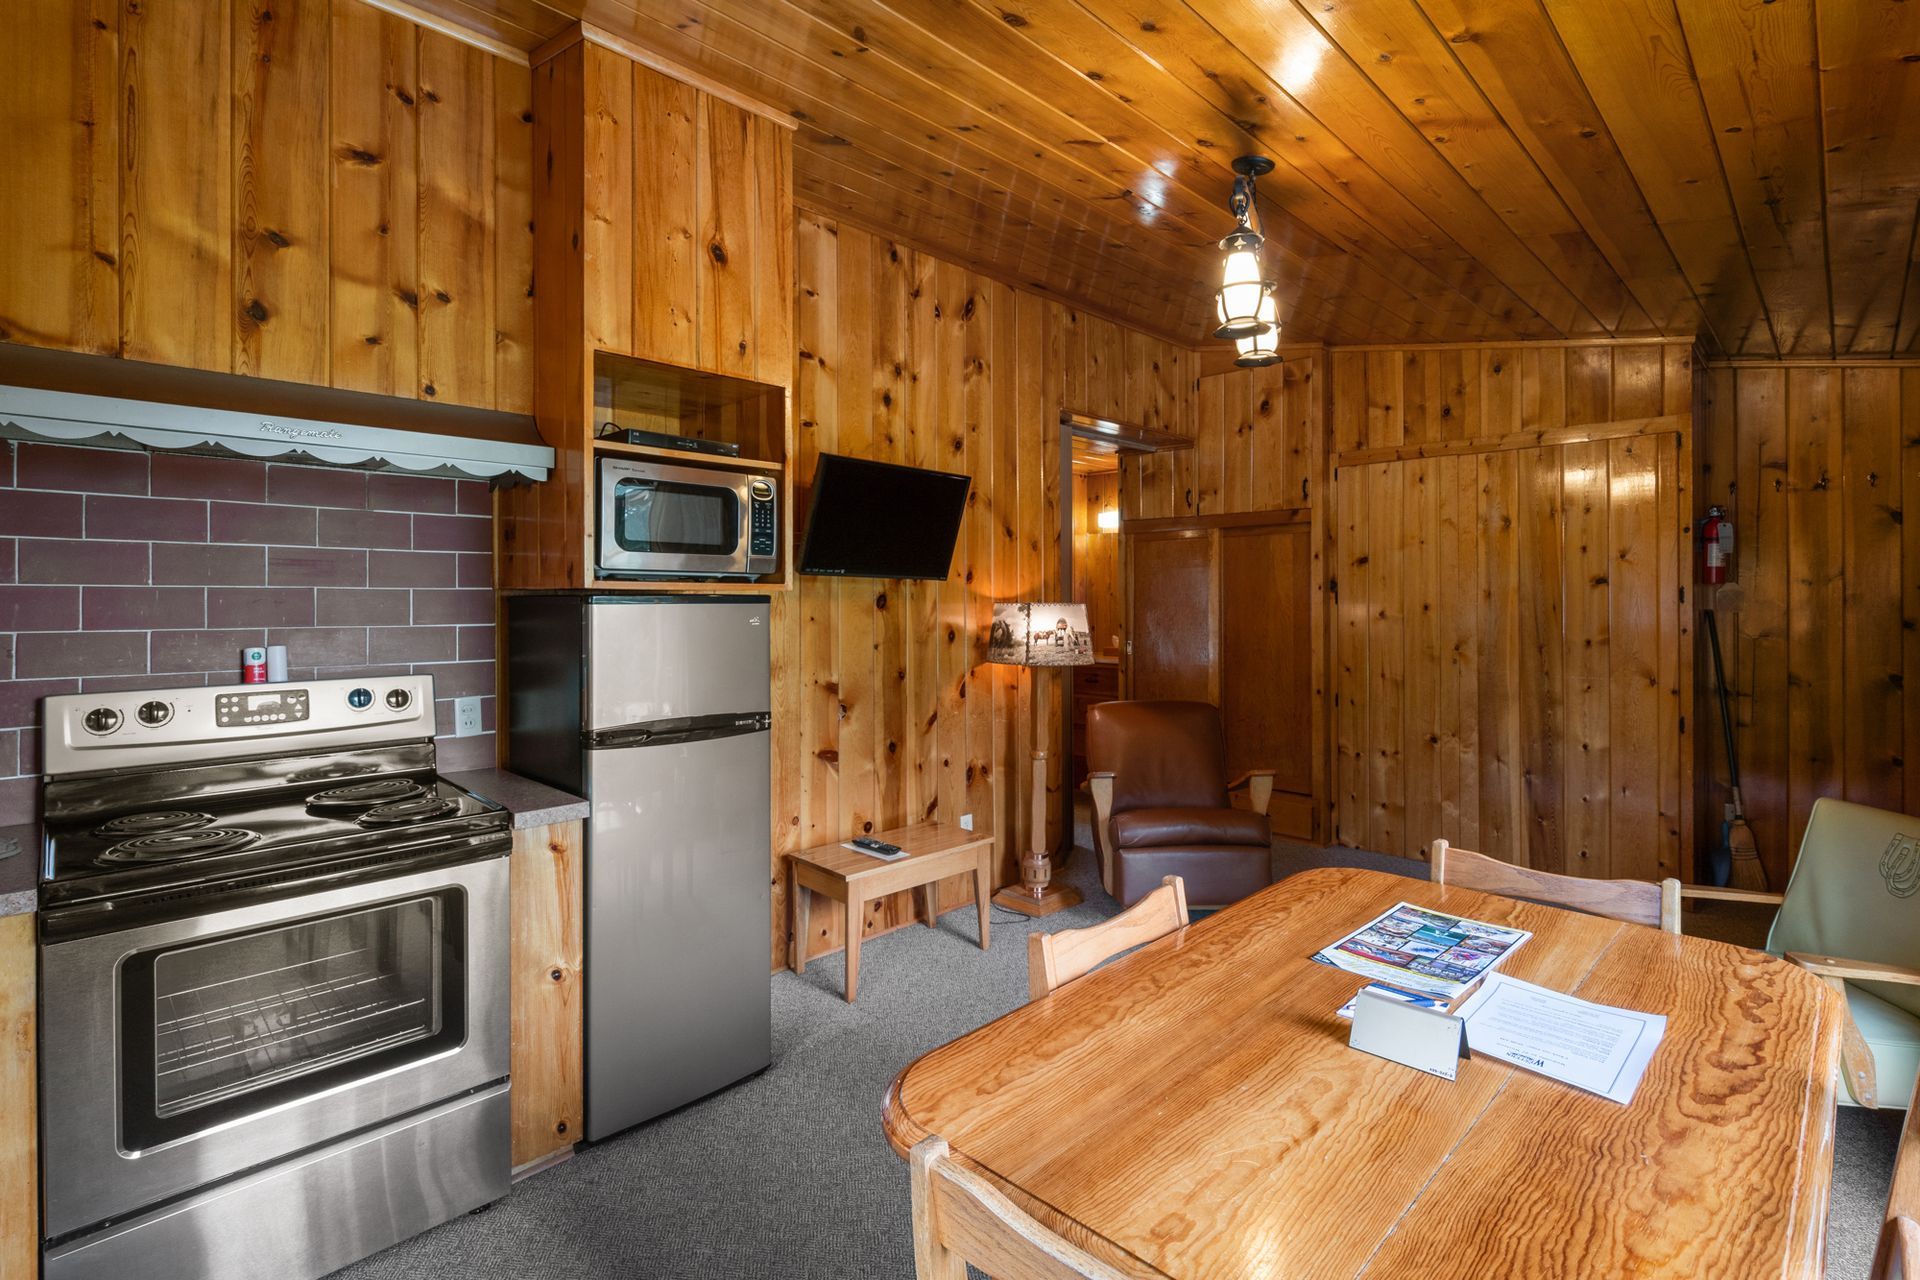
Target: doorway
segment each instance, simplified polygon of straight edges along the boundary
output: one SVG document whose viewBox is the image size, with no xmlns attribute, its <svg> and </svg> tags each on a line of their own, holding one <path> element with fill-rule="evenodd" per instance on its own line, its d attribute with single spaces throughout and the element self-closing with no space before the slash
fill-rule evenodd
<svg viewBox="0 0 1920 1280">
<path fill-rule="evenodd" d="M 1062 580 L 1070 584 L 1070 598 L 1085 603 L 1095 656 L 1094 665 L 1072 669 L 1072 690 L 1068 702 L 1068 785 L 1074 795 L 1085 785 L 1088 770 L 1085 742 L 1086 709 L 1095 703 L 1121 698 L 1126 632 L 1120 502 L 1120 449 L 1110 443 L 1069 433 L 1070 499 L 1065 505 L 1062 545 L 1067 559 Z"/>
</svg>

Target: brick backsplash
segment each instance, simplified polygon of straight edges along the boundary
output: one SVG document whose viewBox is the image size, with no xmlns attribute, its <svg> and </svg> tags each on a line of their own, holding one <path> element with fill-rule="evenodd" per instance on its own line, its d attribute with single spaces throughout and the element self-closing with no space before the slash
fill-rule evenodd
<svg viewBox="0 0 1920 1280">
<path fill-rule="evenodd" d="M 435 676 L 439 730 L 451 733 L 454 697 L 482 697 L 484 734 L 438 740 L 442 769 L 486 767 L 494 758 L 494 658 L 490 494 L 482 482 L 217 458 L 7 442 L 0 458 L 0 824 L 28 820 L 38 812 L 40 698 L 70 692 L 237 682 L 242 647 L 285 643 L 293 680 L 411 672 Z"/>
</svg>

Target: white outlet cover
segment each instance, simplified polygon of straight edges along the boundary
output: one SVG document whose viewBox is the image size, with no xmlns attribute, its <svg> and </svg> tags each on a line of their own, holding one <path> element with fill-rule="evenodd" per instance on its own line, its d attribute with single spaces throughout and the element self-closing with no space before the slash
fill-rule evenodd
<svg viewBox="0 0 1920 1280">
<path fill-rule="evenodd" d="M 482 732 L 481 698 L 476 696 L 455 699 L 455 736 L 472 736 Z"/>
<path fill-rule="evenodd" d="M 971 831 L 974 829 L 973 822 L 973 815 L 970 813 L 960 815 L 959 824 L 960 828 L 967 831 Z"/>
</svg>

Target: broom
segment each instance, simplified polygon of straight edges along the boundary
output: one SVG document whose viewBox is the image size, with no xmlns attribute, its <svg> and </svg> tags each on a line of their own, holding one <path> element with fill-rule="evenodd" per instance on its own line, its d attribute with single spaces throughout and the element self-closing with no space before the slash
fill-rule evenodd
<svg viewBox="0 0 1920 1280">
<path fill-rule="evenodd" d="M 1714 855 L 1712 870 L 1715 882 L 1746 890 L 1766 891 L 1769 887 L 1764 867 L 1758 857 L 1755 836 L 1745 820 L 1740 790 L 1737 745 L 1733 731 L 1716 620 L 1713 609 L 1703 610 L 1709 639 L 1729 772 L 1732 818 L 1722 826 L 1722 847 Z"/>
</svg>

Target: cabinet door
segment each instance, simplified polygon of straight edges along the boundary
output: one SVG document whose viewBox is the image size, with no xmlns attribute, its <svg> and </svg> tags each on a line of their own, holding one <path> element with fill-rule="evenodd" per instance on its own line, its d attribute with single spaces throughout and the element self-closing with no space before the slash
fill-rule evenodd
<svg viewBox="0 0 1920 1280">
<path fill-rule="evenodd" d="M 1313 637 L 1311 625 L 1311 537 L 1308 523 L 1221 529 L 1219 536 L 1219 699 L 1225 731 L 1228 774 L 1232 778 L 1253 767 L 1276 770 L 1273 813 L 1277 832 L 1301 838 L 1313 836 Z"/>
<path fill-rule="evenodd" d="M 1216 533 L 1208 528 L 1135 535 L 1130 542 L 1129 566 L 1130 635 L 1132 648 L 1128 697 L 1135 699 L 1166 699 L 1217 702 L 1219 692 Z"/>
</svg>

